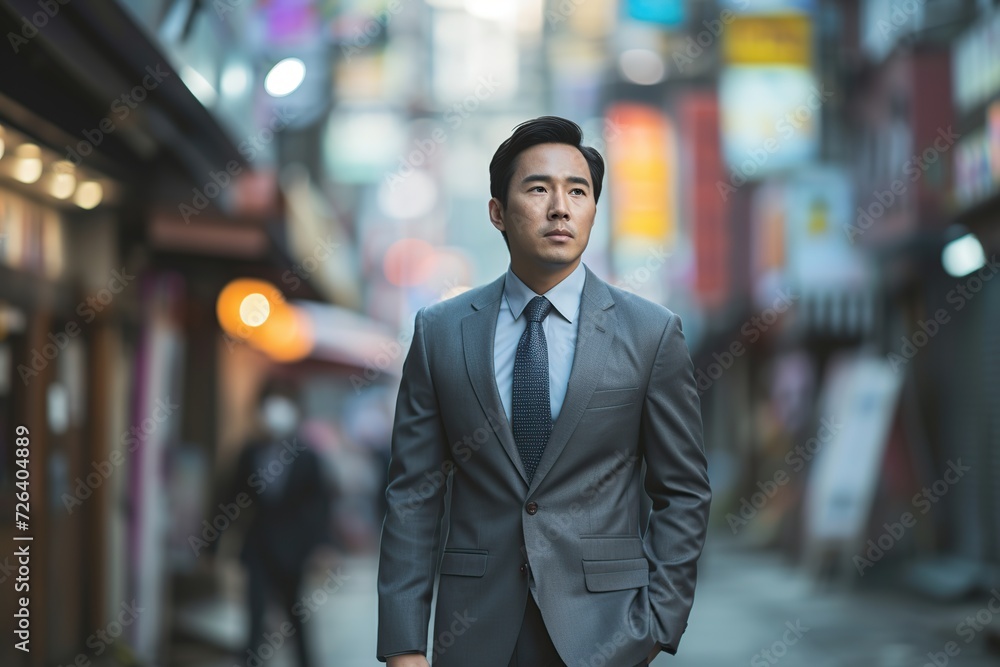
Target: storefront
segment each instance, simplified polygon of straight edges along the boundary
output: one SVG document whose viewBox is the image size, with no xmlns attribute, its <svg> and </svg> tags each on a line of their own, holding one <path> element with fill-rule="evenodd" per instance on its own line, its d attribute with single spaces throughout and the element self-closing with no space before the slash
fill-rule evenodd
<svg viewBox="0 0 1000 667">
<path fill-rule="evenodd" d="M 37 2 L 0 2 L 0 33 L 18 35 L 13 64 L 0 69 L 0 242 L 0 491 L 10 499 L 15 489 L 14 429 L 21 424 L 30 432 L 30 550 L 30 654 L 14 650 L 9 641 L 0 650 L 0 663 L 14 665 L 68 664 L 112 653 L 150 661 L 162 653 L 169 600 L 163 593 L 168 564 L 164 560 L 164 450 L 181 437 L 180 369 L 184 342 L 177 276 L 148 263 L 145 227 L 157 202 L 173 206 L 213 169 L 239 157 L 235 147 L 147 36 L 116 3 L 103 4 L 99 14 L 91 5 L 59 4 L 56 16 L 40 14 Z M 10 543 L 15 524 L 13 504 L 5 503 L 0 537 Z M 5 634 L 13 636 L 13 597 L 3 596 Z M 123 608 L 135 599 L 147 611 L 132 615 Z"/>
<path fill-rule="evenodd" d="M 99 460 L 100 443 L 107 442 L 115 365 L 108 354 L 116 328 L 110 324 L 128 299 L 129 272 L 116 266 L 114 229 L 115 212 L 121 201 L 121 184 L 93 167 L 73 165 L 50 145 L 38 141 L 23 129 L 40 120 L 35 115 L 20 115 L 17 128 L 0 120 L 3 149 L 0 159 L 0 335 L 0 452 L 0 485 L 8 497 L 14 495 L 16 466 L 13 446 L 16 428 L 23 425 L 29 432 L 27 527 L 23 533 L 32 537 L 30 595 L 32 618 L 31 653 L 57 655 L 76 649 L 75 637 L 85 630 L 84 620 L 97 612 L 109 583 L 105 566 L 110 526 L 100 518 L 110 492 L 99 475 L 80 504 L 65 504 L 76 482 L 94 472 L 90 462 Z M 3 536 L 10 542 L 15 527 L 14 506 L 4 504 Z"/>
<path fill-rule="evenodd" d="M 977 584 L 987 589 L 1000 581 L 1000 491 L 995 483 L 1000 470 L 1000 339 L 996 334 L 1000 321 L 1000 280 L 992 280 L 997 271 L 996 256 L 1000 250 L 1000 67 L 996 67 L 1000 59 L 1000 11 L 986 12 L 955 41 L 952 53 L 952 97 L 957 114 L 955 132 L 960 136 L 951 155 L 954 172 L 954 227 L 946 240 L 953 243 L 945 254 L 962 246 L 982 248 L 984 267 L 951 279 L 951 290 L 945 295 L 948 311 L 957 311 L 962 305 L 965 330 L 959 349 L 979 351 L 975 354 L 958 355 L 965 373 L 961 377 L 963 400 L 952 417 L 958 451 L 973 467 L 968 489 L 964 489 L 961 524 L 967 529 L 956 537 L 957 552 L 983 573 Z"/>
</svg>

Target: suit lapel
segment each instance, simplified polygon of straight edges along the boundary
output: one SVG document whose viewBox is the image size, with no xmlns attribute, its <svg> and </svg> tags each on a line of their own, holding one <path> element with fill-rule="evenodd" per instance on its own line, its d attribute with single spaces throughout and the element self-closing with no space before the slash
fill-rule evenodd
<svg viewBox="0 0 1000 667">
<path fill-rule="evenodd" d="M 535 490 L 563 450 L 581 418 L 601 375 L 617 326 L 613 300 L 606 284 L 584 264 L 586 275 L 581 303 L 575 352 L 565 399 L 529 489 L 529 494 Z M 474 391 L 491 425 L 512 463 L 526 485 L 528 481 L 496 384 L 493 363 L 493 344 L 504 283 L 504 275 L 483 288 L 472 304 L 474 312 L 463 318 L 461 324 L 466 365 Z"/>
<path fill-rule="evenodd" d="M 564 401 L 529 489 L 529 495 L 536 490 L 563 450 L 582 416 L 602 373 L 617 326 L 617 320 L 613 308 L 614 302 L 606 284 L 585 265 L 586 275 L 580 309 L 577 338 L 573 362 Z"/>
<path fill-rule="evenodd" d="M 495 381 L 493 345 L 504 283 L 504 274 L 486 286 L 472 304 L 475 311 L 462 319 L 461 324 L 466 365 L 473 388 L 481 406 L 488 417 L 488 421 L 525 484 L 528 479 L 520 458 Z"/>
</svg>

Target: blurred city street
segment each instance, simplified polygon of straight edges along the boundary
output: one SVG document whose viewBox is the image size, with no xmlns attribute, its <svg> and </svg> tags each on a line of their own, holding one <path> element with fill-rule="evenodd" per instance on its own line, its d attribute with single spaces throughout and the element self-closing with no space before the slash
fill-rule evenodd
<svg viewBox="0 0 1000 667">
<path fill-rule="evenodd" d="M 0 630 L 1 667 L 379 667 L 378 656 L 411 653 L 423 630 L 413 619 L 433 585 L 454 612 L 480 604 L 506 618 L 518 578 L 548 573 L 543 606 L 563 638 L 611 632 L 608 610 L 646 588 L 656 640 L 670 642 L 670 621 L 686 613 L 698 546 L 708 533 L 689 625 L 675 657 L 659 656 L 656 667 L 980 667 L 1000 661 L 1000 286 L 1000 84 L 1000 0 L 0 0 Z M 574 645 L 570 667 L 611 667 L 604 640 Z M 518 655 L 553 653 L 538 617 L 518 634 Z M 506 641 L 480 624 L 437 667 L 463 667 L 465 646 Z M 448 521 L 449 541 L 433 544 L 436 520 Z M 379 592 L 391 618 L 378 628 Z"/>
<path fill-rule="evenodd" d="M 947 663 L 964 667 L 984 667 L 997 664 L 996 654 L 988 652 L 989 639 L 980 633 L 956 635 L 956 627 L 985 608 L 989 599 L 968 599 L 945 605 L 898 592 L 848 590 L 829 583 L 820 583 L 773 552 L 747 549 L 722 534 L 710 535 L 702 565 L 695 607 L 677 657 L 663 655 L 653 662 L 654 667 L 716 667 L 782 665 L 793 667 L 920 667 L 926 663 L 934 664 L 928 654 L 939 654 L 940 664 L 946 643 L 955 642 L 962 650 Z M 354 557 L 336 561 L 345 583 L 318 611 L 307 627 L 318 664 L 330 667 L 379 667 L 374 655 L 377 607 L 374 595 L 377 562 L 374 558 Z M 201 636 L 213 643 L 190 643 L 173 658 L 176 667 L 247 667 L 247 654 L 220 657 L 221 645 L 240 646 L 244 620 L 236 600 L 222 613 L 217 607 L 196 623 L 215 622 L 214 630 Z M 283 649 L 265 662 L 274 667 L 293 667 L 290 649 Z M 323 575 L 318 571 L 303 593 L 322 588 Z M 218 618 L 229 618 L 228 624 L 218 626 Z"/>
</svg>

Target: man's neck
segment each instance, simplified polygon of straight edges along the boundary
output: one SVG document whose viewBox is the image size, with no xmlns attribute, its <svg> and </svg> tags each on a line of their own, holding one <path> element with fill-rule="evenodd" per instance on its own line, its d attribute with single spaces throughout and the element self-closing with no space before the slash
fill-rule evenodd
<svg viewBox="0 0 1000 667">
<path fill-rule="evenodd" d="M 512 261 L 511 266 L 512 272 L 527 286 L 536 294 L 543 295 L 567 277 L 579 266 L 581 260 L 578 258 L 575 262 L 569 265 L 559 265 L 553 270 L 547 270 L 538 266 L 527 267 L 521 266 Z"/>
</svg>

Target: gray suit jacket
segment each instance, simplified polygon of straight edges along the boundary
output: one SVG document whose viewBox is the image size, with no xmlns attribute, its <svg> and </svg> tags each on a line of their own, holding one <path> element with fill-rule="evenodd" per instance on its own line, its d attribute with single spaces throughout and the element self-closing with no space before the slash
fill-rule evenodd
<svg viewBox="0 0 1000 667">
<path fill-rule="evenodd" d="M 704 543 L 711 494 L 707 476 L 698 393 L 679 317 L 664 307 L 610 285 L 586 268 L 577 344 L 565 401 L 530 486 L 494 381 L 492 345 L 505 278 L 419 310 L 404 367 L 395 412 L 378 577 L 379 615 L 377 658 L 408 651 L 425 651 L 436 667 L 505 667 L 514 649 L 527 596 L 533 593 L 555 647 L 567 665 L 635 666 L 658 642 L 673 653 L 686 627 L 696 584 L 696 565 Z M 438 580 L 433 645 L 427 643 L 434 581 Z M 643 489 L 653 503 L 648 518 L 641 513 Z M 448 526 L 441 520 L 450 500 Z"/>
</svg>

